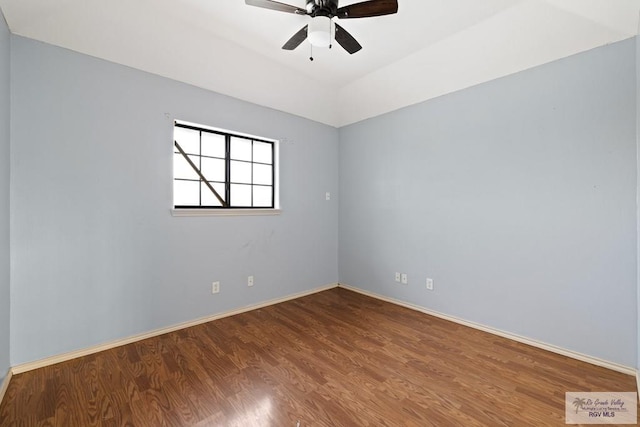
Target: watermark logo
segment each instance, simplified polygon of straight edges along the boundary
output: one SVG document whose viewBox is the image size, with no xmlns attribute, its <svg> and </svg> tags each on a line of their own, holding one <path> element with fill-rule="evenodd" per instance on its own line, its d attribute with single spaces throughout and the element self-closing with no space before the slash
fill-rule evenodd
<svg viewBox="0 0 640 427">
<path fill-rule="evenodd" d="M 565 397 L 565 424 L 637 424 L 637 392 L 566 392 Z"/>
</svg>

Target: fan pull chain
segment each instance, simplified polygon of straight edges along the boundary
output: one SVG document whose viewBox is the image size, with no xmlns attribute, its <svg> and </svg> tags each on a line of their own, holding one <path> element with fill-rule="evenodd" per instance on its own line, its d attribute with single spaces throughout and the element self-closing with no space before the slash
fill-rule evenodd
<svg viewBox="0 0 640 427">
<path fill-rule="evenodd" d="M 310 51 L 311 51 L 309 60 L 312 61 L 314 60 L 313 55 L 313 44 L 310 43 Z"/>
<path fill-rule="evenodd" d="M 333 22 L 330 18 L 329 23 L 329 34 L 330 36 L 329 49 L 333 48 L 332 47 L 333 33 L 332 35 L 333 26 Z"/>
</svg>

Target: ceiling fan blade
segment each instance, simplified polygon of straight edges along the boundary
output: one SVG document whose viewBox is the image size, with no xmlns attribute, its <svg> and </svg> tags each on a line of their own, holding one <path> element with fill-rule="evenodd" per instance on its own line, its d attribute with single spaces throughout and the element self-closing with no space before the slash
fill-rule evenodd
<svg viewBox="0 0 640 427">
<path fill-rule="evenodd" d="M 335 24 L 335 39 L 349 54 L 353 54 L 362 49 L 362 47 L 355 39 L 351 34 L 347 32 L 344 28 L 337 24 Z"/>
<path fill-rule="evenodd" d="M 398 9 L 398 5 L 397 0 L 371 0 L 363 2 L 349 5 L 339 8 L 336 15 L 337 17 L 342 19 L 351 18 L 373 17 L 397 13 Z"/>
<path fill-rule="evenodd" d="M 306 25 L 291 37 L 285 44 L 281 49 L 289 50 L 293 50 L 299 46 L 307 37 L 308 24 Z"/>
<path fill-rule="evenodd" d="M 284 12 L 306 15 L 307 11 L 296 6 L 291 5 L 278 2 L 271 0 L 245 0 L 245 3 L 252 6 Z"/>
</svg>

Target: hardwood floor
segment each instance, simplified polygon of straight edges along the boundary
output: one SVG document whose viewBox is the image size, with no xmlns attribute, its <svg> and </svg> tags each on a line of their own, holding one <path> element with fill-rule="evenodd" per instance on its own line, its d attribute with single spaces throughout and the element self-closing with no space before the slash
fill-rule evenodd
<svg viewBox="0 0 640 427">
<path fill-rule="evenodd" d="M 0 426 L 297 426 L 363 426 L 564 426 L 564 395 L 566 391 L 636 391 L 635 378 L 383 302 L 340 288 L 227 318 L 14 376 L 0 408 Z"/>
</svg>

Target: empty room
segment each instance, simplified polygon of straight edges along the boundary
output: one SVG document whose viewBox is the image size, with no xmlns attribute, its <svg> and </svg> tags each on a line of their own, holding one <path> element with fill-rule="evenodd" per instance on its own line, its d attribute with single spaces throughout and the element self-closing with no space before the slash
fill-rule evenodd
<svg viewBox="0 0 640 427">
<path fill-rule="evenodd" d="M 640 141 L 640 0 L 111 0 L 0 0 L 0 426 L 547 426 L 637 423 L 640 326 L 638 145 Z"/>
</svg>

